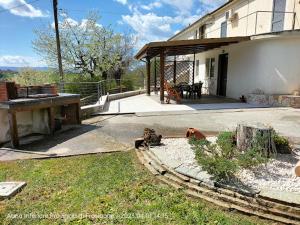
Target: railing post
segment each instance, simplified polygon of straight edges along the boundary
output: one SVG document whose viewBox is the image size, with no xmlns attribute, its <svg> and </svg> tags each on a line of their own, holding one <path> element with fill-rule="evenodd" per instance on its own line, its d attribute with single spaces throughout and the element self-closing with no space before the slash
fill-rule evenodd
<svg viewBox="0 0 300 225">
<path fill-rule="evenodd" d="M 255 29 L 255 36 L 257 33 L 257 25 L 258 15 L 258 11 L 256 12 L 256 16 Z"/>
<path fill-rule="evenodd" d="M 98 101 L 96 101 L 100 103 L 100 84 L 99 86 L 100 82 L 98 82 L 97 85 L 97 97 Z"/>
<path fill-rule="evenodd" d="M 296 14 L 296 12 L 294 12 L 293 15 L 292 30 L 295 30 Z"/>
</svg>

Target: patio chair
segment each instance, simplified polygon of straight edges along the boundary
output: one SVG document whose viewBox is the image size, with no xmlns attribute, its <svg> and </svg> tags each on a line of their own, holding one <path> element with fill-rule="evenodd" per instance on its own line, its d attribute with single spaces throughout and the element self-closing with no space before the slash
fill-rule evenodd
<svg viewBox="0 0 300 225">
<path fill-rule="evenodd" d="M 164 82 L 164 89 L 165 89 L 167 93 L 167 97 L 166 102 L 168 104 L 170 104 L 170 100 L 173 99 L 175 100 L 177 104 L 180 104 L 181 102 L 181 97 L 179 91 L 172 87 L 167 81 L 166 79 Z"/>
</svg>

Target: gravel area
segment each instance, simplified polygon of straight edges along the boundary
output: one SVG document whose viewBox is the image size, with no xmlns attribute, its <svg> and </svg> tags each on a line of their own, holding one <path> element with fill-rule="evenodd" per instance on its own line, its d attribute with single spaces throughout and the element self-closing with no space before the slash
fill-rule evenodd
<svg viewBox="0 0 300 225">
<path fill-rule="evenodd" d="M 267 164 L 261 165 L 255 168 L 251 169 L 244 169 L 240 171 L 236 174 L 237 177 L 241 182 L 255 190 L 261 190 L 266 189 L 300 193 L 300 177 L 296 177 L 294 173 L 294 167 L 300 158 L 300 151 L 296 152 L 290 155 L 284 155 L 278 154 L 277 158 L 270 160 Z M 162 162 L 171 167 L 177 167 L 183 164 L 188 166 L 192 168 L 198 167 L 197 163 L 195 160 L 195 155 L 189 144 L 187 138 L 172 138 L 170 139 L 163 139 L 162 141 L 163 145 L 151 148 L 151 149 L 158 157 Z M 210 142 L 216 139 L 214 137 L 208 138 Z"/>
<path fill-rule="evenodd" d="M 276 159 L 270 160 L 267 164 L 261 165 L 255 168 L 251 169 L 243 169 L 237 173 L 237 177 L 244 183 L 250 186 L 255 189 L 268 189 L 300 193 L 300 177 L 296 177 L 294 171 L 295 164 L 300 160 L 300 156 L 295 154 L 290 155 L 286 155 L 278 154 Z"/>
</svg>

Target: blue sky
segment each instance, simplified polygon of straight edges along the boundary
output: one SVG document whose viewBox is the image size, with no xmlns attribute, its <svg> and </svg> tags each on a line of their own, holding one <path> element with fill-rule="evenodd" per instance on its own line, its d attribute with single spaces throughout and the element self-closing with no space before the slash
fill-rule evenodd
<svg viewBox="0 0 300 225">
<path fill-rule="evenodd" d="M 83 0 L 58 0 L 60 9 L 66 10 L 70 20 L 80 23 L 90 10 L 97 10 L 101 16 L 100 24 L 104 26 L 111 25 L 116 32 L 129 32 L 136 35 L 138 41 L 136 47 L 137 49 L 147 42 L 167 39 L 203 15 L 224 3 L 227 0 Z M 0 66 L 43 66 L 45 65 L 32 48 L 32 41 L 35 38 L 33 30 L 46 25 L 53 23 L 52 0 L 0 0 Z M 62 16 L 59 20 L 63 20 Z"/>
</svg>

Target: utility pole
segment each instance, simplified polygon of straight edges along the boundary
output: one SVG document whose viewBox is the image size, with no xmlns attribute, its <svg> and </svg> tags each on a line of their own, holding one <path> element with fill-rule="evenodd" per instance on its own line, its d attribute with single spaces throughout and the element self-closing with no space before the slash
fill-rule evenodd
<svg viewBox="0 0 300 225">
<path fill-rule="evenodd" d="M 59 73 L 62 81 L 64 81 L 64 76 L 62 64 L 61 50 L 60 41 L 59 31 L 58 22 L 58 18 L 57 7 L 58 3 L 57 0 L 53 0 L 53 4 L 54 18 L 55 30 L 56 36 L 57 54 L 58 63 L 59 69 Z"/>
</svg>

